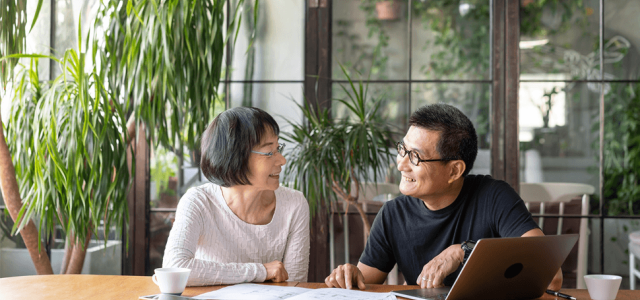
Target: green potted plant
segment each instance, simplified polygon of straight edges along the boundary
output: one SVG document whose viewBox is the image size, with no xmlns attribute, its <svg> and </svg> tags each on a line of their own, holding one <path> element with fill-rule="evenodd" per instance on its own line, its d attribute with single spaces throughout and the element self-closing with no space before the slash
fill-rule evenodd
<svg viewBox="0 0 640 300">
<path fill-rule="evenodd" d="M 8 82 L 13 81 L 14 70 L 18 62 L 18 58 L 9 56 L 23 53 L 26 48 L 27 20 L 24 16 L 27 14 L 25 2 L 20 0 L 2 1 L 3 12 L 0 16 L 0 79 L 2 91 L 6 89 Z M 15 171 L 5 139 L 3 130 L 4 126 L 0 116 L 0 183 L 4 201 L 10 214 L 14 220 L 21 206 L 20 192 L 15 177 Z M 34 223 L 30 222 L 22 228 L 21 234 L 36 268 L 37 274 L 48 274 L 52 273 L 51 265 L 47 254 L 44 248 L 39 247 L 39 233 Z M 42 5 L 43 0 L 38 0 L 37 11 L 39 11 Z M 31 29 L 37 19 L 37 12 L 35 17 L 31 22 Z M 3 11 L 6 6 L 7 10 Z"/>
<path fill-rule="evenodd" d="M 66 235 L 65 255 L 62 264 L 61 273 L 80 273 L 91 235 L 97 235 L 100 227 L 106 238 L 113 226 L 118 233 L 127 226 L 128 216 L 127 192 L 130 181 L 130 173 L 126 158 L 126 134 L 123 109 L 120 104 L 112 99 L 103 85 L 105 72 L 88 64 L 87 57 L 92 54 L 95 61 L 96 52 L 86 53 L 89 43 L 83 44 L 80 33 L 78 39 L 78 52 L 72 49 L 66 51 L 62 59 L 40 55 L 16 55 L 12 57 L 31 59 L 31 65 L 19 74 L 11 107 L 11 117 L 5 125 L 9 151 L 12 155 L 21 201 L 17 215 L 11 214 L 15 220 L 14 233 L 23 229 L 33 218 L 37 217 L 38 231 L 47 238 L 53 234 L 57 224 Z M 37 65 L 39 58 L 53 59 L 65 72 L 49 83 L 40 83 Z M 15 201 L 6 201 L 10 211 L 16 211 Z M 38 249 L 41 242 L 38 237 Z"/>
<path fill-rule="evenodd" d="M 341 85 L 348 98 L 335 100 L 346 107 L 348 115 L 342 118 L 332 118 L 328 110 L 317 110 L 311 106 L 299 106 L 307 121 L 300 124 L 288 120 L 293 130 L 283 133 L 283 139 L 295 145 L 291 151 L 285 152 L 289 165 L 284 171 L 283 181 L 288 185 L 303 192 L 309 202 L 311 213 L 315 213 L 320 205 L 328 205 L 338 200 L 357 209 L 363 222 L 365 239 L 369 236 L 370 224 L 363 209 L 358 202 L 360 190 L 364 182 L 377 182 L 379 174 L 386 174 L 392 155 L 389 148 L 393 146 L 392 139 L 393 131 L 383 117 L 383 112 L 379 110 L 381 106 L 381 99 L 368 99 L 368 88 L 361 81 L 355 84 L 343 66 L 340 66 L 349 82 L 348 88 Z"/>
<path fill-rule="evenodd" d="M 79 261 L 81 269 L 87 242 L 98 226 L 123 228 L 128 220 L 125 195 L 129 185 L 129 175 L 125 152 L 127 145 L 137 133 L 135 124 L 146 124 L 143 136 L 179 154 L 180 163 L 185 148 L 198 149 L 198 139 L 221 102 L 216 91 L 220 81 L 224 47 L 239 23 L 238 10 L 229 18 L 230 26 L 225 25 L 225 0 L 187 2 L 174 0 L 160 3 L 147 1 L 107 2 L 99 8 L 94 31 L 103 35 L 92 43 L 92 53 L 68 50 L 60 61 L 64 73 L 49 85 L 38 82 L 37 68 L 32 66 L 19 82 L 19 89 L 33 93 L 18 93 L 20 103 L 14 107 L 23 110 L 7 129 L 9 148 L 0 129 L 0 176 L 4 198 L 13 219 L 17 219 L 18 228 L 30 253 L 38 274 L 52 274 L 51 263 L 41 244 L 41 233 L 46 236 L 51 234 L 56 223 L 63 226 L 71 249 L 80 248 L 79 252 L 69 250 L 62 267 L 67 273 L 77 270 L 74 261 Z M 1 15 L 0 48 L 3 86 L 14 77 L 14 67 L 19 58 L 54 58 L 41 55 L 24 55 L 26 31 L 24 2 L 9 2 L 7 14 Z M 91 71 L 85 72 L 86 58 L 90 54 L 96 64 Z M 33 120 L 32 136 L 18 130 Z M 126 123 L 123 118 L 123 111 L 133 112 Z M 83 47 L 79 33 L 79 49 L 87 49 L 88 43 Z M 37 225 L 29 221 L 32 217 L 39 221 Z M 40 1 L 33 22 L 38 17 Z"/>
</svg>

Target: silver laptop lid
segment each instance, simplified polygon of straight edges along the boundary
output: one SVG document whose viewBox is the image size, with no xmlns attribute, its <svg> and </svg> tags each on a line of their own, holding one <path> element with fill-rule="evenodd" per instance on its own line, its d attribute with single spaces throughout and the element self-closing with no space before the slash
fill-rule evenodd
<svg viewBox="0 0 640 300">
<path fill-rule="evenodd" d="M 446 300 L 477 299 L 530 299 L 542 296 L 555 275 L 578 240 L 579 235 L 574 234 L 570 235 L 563 235 L 532 237 L 500 238 L 491 238 L 479 240 L 447 296 Z"/>
</svg>

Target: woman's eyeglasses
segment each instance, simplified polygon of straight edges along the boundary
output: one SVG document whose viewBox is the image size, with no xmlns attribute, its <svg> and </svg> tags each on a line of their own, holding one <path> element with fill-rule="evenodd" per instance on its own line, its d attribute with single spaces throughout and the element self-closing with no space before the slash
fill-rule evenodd
<svg viewBox="0 0 640 300">
<path fill-rule="evenodd" d="M 253 150 L 250 152 L 262 155 L 272 157 L 270 156 L 274 155 L 274 152 L 270 152 L 266 153 L 265 152 L 253 151 Z M 279 143 L 276 152 L 282 154 L 282 152 L 286 145 L 285 143 Z"/>
</svg>

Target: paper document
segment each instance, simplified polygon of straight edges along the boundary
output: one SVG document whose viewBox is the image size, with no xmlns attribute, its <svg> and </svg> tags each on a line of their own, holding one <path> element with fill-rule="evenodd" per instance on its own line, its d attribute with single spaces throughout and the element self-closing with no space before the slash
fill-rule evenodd
<svg viewBox="0 0 640 300">
<path fill-rule="evenodd" d="M 270 300 L 274 300 L 287 299 L 292 300 L 313 299 L 348 300 L 396 300 L 395 296 L 389 293 L 380 293 L 366 292 L 355 290 L 348 290 L 335 288 L 311 289 L 294 287 L 251 284 L 238 284 L 196 296 L 195 299 L 241 300 L 249 299 Z"/>
<path fill-rule="evenodd" d="M 254 299 L 275 300 L 286 299 L 311 290 L 311 289 L 292 287 L 267 285 L 249 284 L 239 284 L 202 294 L 193 298 L 200 299 L 240 300 L 247 299 L 247 300 Z"/>
<path fill-rule="evenodd" d="M 305 293 L 286 299 L 291 300 L 318 299 L 345 300 L 396 300 L 397 298 L 393 295 L 389 293 L 383 293 L 367 292 L 356 290 L 349 290 L 337 288 L 325 288 L 321 289 L 314 289 Z"/>
</svg>

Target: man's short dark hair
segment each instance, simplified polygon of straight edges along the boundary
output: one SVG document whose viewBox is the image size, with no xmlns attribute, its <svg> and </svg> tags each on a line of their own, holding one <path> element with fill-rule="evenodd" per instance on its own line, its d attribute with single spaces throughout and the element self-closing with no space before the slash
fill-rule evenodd
<svg viewBox="0 0 640 300">
<path fill-rule="evenodd" d="M 249 156 L 254 147 L 259 146 L 265 136 L 271 132 L 277 136 L 279 135 L 279 127 L 273 117 L 261 109 L 252 107 L 237 107 L 225 111 L 218 115 L 209 125 L 203 135 L 201 143 L 201 151 L 202 155 L 200 166 L 205 177 L 212 183 L 225 187 L 230 187 L 236 185 L 252 185 L 247 176 Z"/>
<path fill-rule="evenodd" d="M 463 160 L 467 167 L 461 176 L 466 176 L 473 167 L 478 151 L 478 143 L 475 129 L 470 119 L 458 109 L 450 105 L 444 104 L 434 104 L 421 107 L 412 114 L 409 120 L 409 125 L 440 132 L 440 139 L 436 148 L 442 159 L 457 160 Z"/>
</svg>

